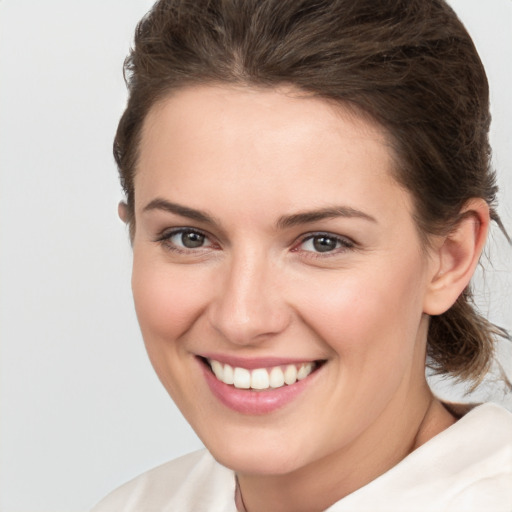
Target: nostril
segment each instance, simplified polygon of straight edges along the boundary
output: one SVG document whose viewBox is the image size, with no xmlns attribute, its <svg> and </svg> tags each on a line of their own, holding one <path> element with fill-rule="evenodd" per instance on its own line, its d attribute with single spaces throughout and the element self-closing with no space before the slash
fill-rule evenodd
<svg viewBox="0 0 512 512">
<path fill-rule="evenodd" d="M 219 298 L 215 303 L 211 303 L 208 315 L 208 320 L 214 330 L 222 336 L 226 341 L 239 345 L 250 345 L 261 342 L 276 335 L 284 332 L 291 322 L 292 313 L 283 301 L 273 300 L 264 294 L 258 294 L 259 300 L 249 299 L 248 294 L 233 294 L 231 297 L 227 296 Z"/>
</svg>

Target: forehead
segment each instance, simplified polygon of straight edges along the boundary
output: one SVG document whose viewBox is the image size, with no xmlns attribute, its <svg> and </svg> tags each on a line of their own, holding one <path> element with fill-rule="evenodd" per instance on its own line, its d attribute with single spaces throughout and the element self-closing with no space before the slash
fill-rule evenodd
<svg viewBox="0 0 512 512">
<path fill-rule="evenodd" d="M 367 116 L 350 106 L 316 96 L 292 87 L 270 88 L 258 88 L 238 86 L 197 86 L 179 89 L 155 104 L 146 117 L 142 132 L 142 153 L 149 143 L 158 143 L 166 135 L 189 139 L 192 134 L 194 141 L 207 144 L 224 137 L 226 142 L 234 145 L 252 141 L 252 148 L 270 141 L 268 135 L 280 144 L 293 141 L 302 136 L 311 138 L 311 142 L 318 144 L 323 138 L 326 146 L 338 136 L 347 138 L 372 140 L 386 151 L 390 150 L 387 133 Z M 163 134 L 161 129 L 164 124 L 168 133 Z"/>
<path fill-rule="evenodd" d="M 136 205 L 157 196 L 185 197 L 195 207 L 202 207 L 205 201 L 211 202 L 214 194 L 233 203 L 243 198 L 238 206 L 246 210 L 253 199 L 263 208 L 273 209 L 277 203 L 281 208 L 321 207 L 325 203 L 342 202 L 357 208 L 359 203 L 378 206 L 385 195 L 396 195 L 409 201 L 408 195 L 393 179 L 394 157 L 386 133 L 379 126 L 348 109 L 290 88 L 274 89 L 259 89 L 205 86 L 182 89 L 158 104 L 148 114 L 143 129 L 135 187 Z M 396 205 L 396 198 L 389 198 L 391 202 Z"/>
</svg>

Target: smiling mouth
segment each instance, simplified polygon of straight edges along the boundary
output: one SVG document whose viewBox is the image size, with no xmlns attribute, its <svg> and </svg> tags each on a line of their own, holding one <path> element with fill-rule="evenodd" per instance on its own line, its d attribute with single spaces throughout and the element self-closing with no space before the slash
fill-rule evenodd
<svg viewBox="0 0 512 512">
<path fill-rule="evenodd" d="M 225 384 L 235 387 L 233 388 L 260 391 L 276 389 L 295 384 L 296 382 L 304 379 L 319 368 L 326 361 L 313 361 L 295 364 L 280 365 L 267 368 L 262 368 L 248 369 L 229 365 L 213 359 L 200 358 L 207 365 L 217 380 Z"/>
</svg>

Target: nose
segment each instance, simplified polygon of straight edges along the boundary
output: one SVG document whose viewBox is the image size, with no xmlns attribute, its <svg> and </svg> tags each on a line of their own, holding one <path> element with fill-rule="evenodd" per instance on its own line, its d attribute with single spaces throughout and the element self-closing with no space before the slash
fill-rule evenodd
<svg viewBox="0 0 512 512">
<path fill-rule="evenodd" d="M 208 315 L 210 324 L 225 340 L 238 345 L 249 345 L 258 344 L 284 331 L 291 321 L 291 312 L 286 302 L 280 287 L 279 270 L 265 255 L 258 256 L 254 254 L 248 256 L 241 256 L 226 263 L 226 269 L 219 277 L 220 284 L 214 299 L 209 306 Z"/>
</svg>

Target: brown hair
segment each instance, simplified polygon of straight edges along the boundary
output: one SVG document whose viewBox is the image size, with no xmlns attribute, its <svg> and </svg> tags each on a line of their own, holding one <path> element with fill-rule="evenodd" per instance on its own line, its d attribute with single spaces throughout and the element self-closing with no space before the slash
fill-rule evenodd
<svg viewBox="0 0 512 512">
<path fill-rule="evenodd" d="M 423 235 L 446 232 L 456 224 L 462 207 L 471 198 L 484 198 L 491 209 L 491 217 L 503 228 L 495 210 L 496 187 L 494 174 L 490 167 L 489 125 L 490 121 L 488 84 L 483 67 L 471 38 L 451 8 L 442 0 L 159 0 L 137 26 L 134 47 L 125 63 L 125 76 L 129 90 L 129 101 L 118 127 L 114 145 L 114 153 L 126 195 L 131 233 L 134 229 L 134 177 L 143 122 L 152 106 L 174 90 L 190 85 L 210 83 L 228 83 L 272 88 L 285 84 L 352 107 L 374 119 L 390 134 L 397 157 L 396 179 L 410 191 L 415 199 L 416 221 Z M 469 286 L 449 311 L 431 319 L 428 340 L 429 363 L 436 371 L 478 383 L 489 368 L 496 336 L 507 334 L 477 313 Z"/>
</svg>

